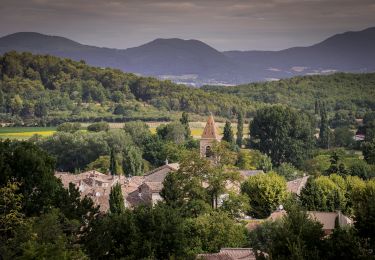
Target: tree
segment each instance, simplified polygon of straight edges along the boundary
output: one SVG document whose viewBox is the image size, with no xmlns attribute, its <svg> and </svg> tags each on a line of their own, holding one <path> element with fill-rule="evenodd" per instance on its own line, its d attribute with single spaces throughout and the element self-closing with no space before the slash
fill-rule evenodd
<svg viewBox="0 0 375 260">
<path fill-rule="evenodd" d="M 42 212 L 53 205 L 57 196 L 61 189 L 61 185 L 55 177 L 54 175 L 55 163 L 54 159 L 41 149 L 35 145 L 27 142 L 9 141 L 0 141 L 0 186 L 5 186 L 9 181 L 23 183 L 19 188 L 19 193 L 23 195 L 22 204 L 23 210 L 26 215 Z"/>
<path fill-rule="evenodd" d="M 289 162 L 296 166 L 300 166 L 304 160 L 310 157 L 313 146 L 313 129 L 310 118 L 305 114 L 292 109 L 280 106 L 272 106 L 258 110 L 256 115 L 252 121 L 250 127 L 250 132 L 251 136 L 250 140 L 250 144 L 253 148 L 257 149 L 266 154 L 271 158 L 273 164 L 277 166 L 284 162 Z"/>
<path fill-rule="evenodd" d="M 365 161 L 369 164 L 375 164 L 375 138 L 371 139 L 373 140 L 364 143 L 363 146 L 362 150 Z"/>
<path fill-rule="evenodd" d="M 286 183 L 284 178 L 280 176 L 275 173 L 271 172 L 266 174 L 259 174 L 254 176 L 250 176 L 246 181 L 242 183 L 241 188 L 241 192 L 245 194 L 249 197 L 250 206 L 250 210 L 249 214 L 254 217 L 259 218 L 266 218 L 282 204 L 286 199 L 288 195 L 286 188 Z"/>
<path fill-rule="evenodd" d="M 325 256 L 326 252 L 323 239 L 324 235 L 321 224 L 309 218 L 306 212 L 297 206 L 293 205 L 288 211 L 288 214 L 283 217 L 282 219 L 275 222 L 266 222 L 250 233 L 250 245 L 255 251 L 259 250 L 267 254 L 272 259 L 319 259 L 324 256 Z M 264 257 L 263 253 L 259 254 Z"/>
<path fill-rule="evenodd" d="M 239 225 L 225 213 L 213 211 L 211 214 L 204 214 L 195 219 L 188 219 L 186 222 L 187 233 L 189 234 L 188 247 L 196 252 L 217 252 L 224 247 L 243 247 L 246 243 L 246 230 L 243 225 Z"/>
<path fill-rule="evenodd" d="M 319 143 L 320 147 L 325 148 L 329 148 L 330 140 L 330 132 L 328 120 L 327 113 L 325 105 L 321 108 L 320 114 L 321 118 L 320 126 L 319 139 Z"/>
<path fill-rule="evenodd" d="M 108 173 L 108 171 L 110 167 L 110 156 L 99 156 L 96 160 L 88 164 L 86 169 L 89 170 L 96 170 L 103 173 Z"/>
<path fill-rule="evenodd" d="M 185 142 L 186 130 L 185 126 L 183 125 L 179 122 L 173 122 L 166 125 L 161 125 L 156 129 L 157 133 L 157 134 L 162 140 L 174 142 L 177 144 L 181 144 Z"/>
<path fill-rule="evenodd" d="M 230 121 L 226 121 L 224 128 L 223 136 L 222 140 L 228 142 L 230 144 L 232 144 L 234 141 L 234 135 L 232 130 L 231 123 Z"/>
<path fill-rule="evenodd" d="M 115 153 L 113 148 L 112 147 L 110 154 L 110 164 L 109 171 L 111 175 L 118 175 L 118 164 Z"/>
<path fill-rule="evenodd" d="M 276 170 L 277 173 L 282 176 L 288 181 L 290 181 L 298 178 L 304 176 L 302 175 L 304 174 L 291 164 L 289 163 L 282 163 Z"/>
<path fill-rule="evenodd" d="M 133 146 L 131 146 L 124 152 L 123 165 L 123 170 L 126 176 L 138 176 L 143 174 L 144 167 L 143 166 L 143 162 L 142 153 L 137 147 Z"/>
<path fill-rule="evenodd" d="M 180 120 L 181 124 L 185 127 L 186 131 L 185 138 L 187 139 L 191 138 L 191 132 L 189 124 L 189 117 L 188 113 L 184 112 L 183 112 L 181 117 Z"/>
<path fill-rule="evenodd" d="M 133 141 L 137 146 L 142 147 L 143 147 L 145 142 L 149 137 L 150 139 L 151 134 L 150 130 L 147 124 L 141 121 L 134 121 L 130 122 L 126 122 L 124 126 L 124 131 L 130 135 Z"/>
<path fill-rule="evenodd" d="M 336 128 L 334 132 L 334 143 L 336 147 L 345 147 L 349 148 L 353 146 L 354 142 L 353 137 L 354 136 L 352 131 L 349 128 L 345 127 L 339 127 L 341 128 Z"/>
<path fill-rule="evenodd" d="M 81 124 L 79 123 L 63 123 L 58 126 L 56 130 L 60 132 L 65 132 L 72 133 L 76 132 L 81 128 Z"/>
<path fill-rule="evenodd" d="M 347 206 L 346 192 L 346 188 L 340 187 L 339 183 L 345 182 L 341 176 L 335 175 L 331 175 L 330 177 L 322 176 L 315 178 L 310 177 L 307 182 L 306 186 L 302 190 L 300 195 L 300 199 L 304 207 L 309 210 L 327 211 L 331 211 L 340 210 L 345 211 Z"/>
<path fill-rule="evenodd" d="M 120 214 L 124 212 L 125 210 L 125 204 L 121 188 L 121 184 L 117 183 L 115 185 L 111 187 L 111 191 L 109 197 L 109 208 L 111 213 L 114 214 Z"/>
<path fill-rule="evenodd" d="M 97 122 L 92 124 L 87 127 L 87 130 L 93 132 L 108 131 L 110 128 L 108 123 L 106 122 Z"/>
<path fill-rule="evenodd" d="M 359 233 L 362 238 L 369 239 L 370 245 L 373 251 L 375 248 L 375 222 L 374 218 L 375 214 L 375 180 L 371 180 L 366 183 L 365 188 L 361 190 L 359 195 L 356 199 L 353 204 L 354 206 L 355 220 L 354 224 Z"/>
<path fill-rule="evenodd" d="M 243 126 L 244 124 L 243 119 L 243 115 L 240 111 L 237 116 L 237 131 L 236 144 L 240 147 L 242 147 L 243 139 Z"/>
</svg>

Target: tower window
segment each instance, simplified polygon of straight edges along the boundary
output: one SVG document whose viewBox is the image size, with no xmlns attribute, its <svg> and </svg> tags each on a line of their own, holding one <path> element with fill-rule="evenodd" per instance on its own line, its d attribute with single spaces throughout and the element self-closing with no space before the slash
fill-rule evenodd
<svg viewBox="0 0 375 260">
<path fill-rule="evenodd" d="M 212 151 L 210 146 L 207 146 L 206 149 L 206 157 L 211 157 L 212 155 Z"/>
</svg>

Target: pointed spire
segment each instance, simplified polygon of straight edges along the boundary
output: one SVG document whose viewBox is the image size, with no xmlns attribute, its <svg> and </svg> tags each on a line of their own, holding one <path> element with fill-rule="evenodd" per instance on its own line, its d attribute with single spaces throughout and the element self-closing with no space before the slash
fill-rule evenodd
<svg viewBox="0 0 375 260">
<path fill-rule="evenodd" d="M 210 116 L 209 116 L 205 127 L 203 133 L 201 137 L 204 138 L 210 139 L 214 139 L 219 140 L 219 137 L 217 133 L 218 133 L 215 123 L 212 113 L 211 112 Z"/>
</svg>

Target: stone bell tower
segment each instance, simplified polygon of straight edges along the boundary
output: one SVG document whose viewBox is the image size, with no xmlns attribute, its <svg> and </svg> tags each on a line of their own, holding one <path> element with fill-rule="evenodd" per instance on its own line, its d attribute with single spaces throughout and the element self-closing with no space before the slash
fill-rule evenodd
<svg viewBox="0 0 375 260">
<path fill-rule="evenodd" d="M 220 140 L 213 116 L 211 114 L 208 119 L 202 135 L 200 141 L 200 153 L 201 157 L 209 157 L 211 156 L 211 152 L 212 146 L 215 142 L 219 142 Z"/>
</svg>

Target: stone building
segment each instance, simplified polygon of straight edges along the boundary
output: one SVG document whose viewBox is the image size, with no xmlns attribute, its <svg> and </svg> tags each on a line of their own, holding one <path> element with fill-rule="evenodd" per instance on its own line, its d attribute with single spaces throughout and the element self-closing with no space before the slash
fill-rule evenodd
<svg viewBox="0 0 375 260">
<path fill-rule="evenodd" d="M 210 157 L 211 155 L 211 150 L 214 143 L 220 141 L 220 138 L 218 134 L 218 130 L 215 124 L 215 122 L 212 114 L 211 114 L 208 119 L 202 135 L 200 141 L 200 153 L 201 157 Z"/>
</svg>

